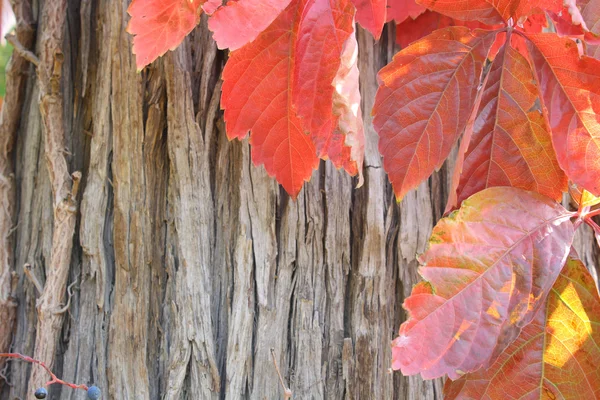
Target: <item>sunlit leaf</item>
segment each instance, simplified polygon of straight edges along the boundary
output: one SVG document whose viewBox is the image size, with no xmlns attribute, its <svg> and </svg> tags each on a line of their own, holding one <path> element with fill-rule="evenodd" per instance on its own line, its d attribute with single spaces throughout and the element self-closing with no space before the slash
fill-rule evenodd
<svg viewBox="0 0 600 400">
<path fill-rule="evenodd" d="M 539 194 L 514 188 L 489 188 L 465 200 L 459 210 L 440 221 L 433 230 L 428 249 L 420 258 L 420 274 L 428 283 L 429 291 L 421 285 L 404 303 L 409 318 L 400 328 L 399 337 L 393 341 L 393 368 L 402 370 L 403 375 L 420 374 L 425 380 L 446 375 L 455 380 L 465 373 L 489 366 L 495 359 L 519 334 L 522 328 L 532 320 L 538 309 L 542 306 L 568 255 L 574 233 L 569 213 L 560 204 Z"/>
<path fill-rule="evenodd" d="M 595 195 L 600 195 L 600 61 L 586 56 L 580 57 L 577 46 L 572 40 L 552 34 L 528 34 L 528 46 L 531 60 L 537 71 L 537 80 L 543 95 L 543 101 L 552 131 L 552 140 L 559 164 L 570 179 Z"/>
<path fill-rule="evenodd" d="M 309 135 L 303 129 L 292 102 L 292 93 L 295 56 L 295 36 L 298 30 L 304 0 L 294 0 L 256 40 L 240 49 L 232 52 L 223 72 L 223 81 L 221 105 L 225 112 L 226 131 L 229 138 L 243 138 L 251 131 L 252 159 L 256 165 L 264 165 L 267 172 L 277 180 L 293 198 L 297 196 L 304 182 L 309 180 L 313 170 L 319 165 L 315 147 Z"/>
<path fill-rule="evenodd" d="M 495 33 L 479 30 L 472 32 L 464 27 L 451 27 L 436 31 L 399 52 L 390 63 L 380 71 L 378 76 L 380 84 L 373 109 L 374 126 L 379 135 L 379 149 L 384 158 L 384 164 L 398 201 L 410 190 L 416 187 L 444 162 L 453 146 L 464 129 L 473 108 L 484 63 L 495 38 Z"/>
<path fill-rule="evenodd" d="M 290 4 L 290 0 L 229 0 L 226 5 L 217 9 L 209 20 L 209 29 L 214 32 L 213 36 L 219 48 L 222 49 L 228 48 L 231 50 L 235 50 L 252 41 L 258 37 L 278 16 Z"/>
<path fill-rule="evenodd" d="M 531 323 L 524 328 L 519 336 L 496 361 L 488 370 L 481 370 L 466 375 L 455 381 L 447 380 L 444 390 L 445 399 L 498 399 L 507 398 L 507 393 L 513 399 L 597 399 L 600 395 L 600 303 L 594 280 L 580 260 L 570 258 L 561 272 L 548 296 L 545 306 L 540 309 Z"/>
<path fill-rule="evenodd" d="M 559 166 L 552 145 L 550 130 L 543 116 L 538 92 L 530 66 L 524 56 L 510 46 L 505 46 L 499 53 L 492 64 L 474 126 L 469 148 L 465 154 L 460 182 L 457 189 L 458 206 L 466 198 L 488 187 L 499 186 L 510 186 L 538 192 L 559 201 L 567 187 L 567 178 Z"/>
<path fill-rule="evenodd" d="M 204 0 L 133 0 L 128 9 L 128 13 L 132 16 L 126 31 L 134 35 L 133 44 L 133 52 L 136 56 L 136 64 L 139 71 L 147 65 L 170 50 L 175 49 L 199 22 Z"/>
</svg>

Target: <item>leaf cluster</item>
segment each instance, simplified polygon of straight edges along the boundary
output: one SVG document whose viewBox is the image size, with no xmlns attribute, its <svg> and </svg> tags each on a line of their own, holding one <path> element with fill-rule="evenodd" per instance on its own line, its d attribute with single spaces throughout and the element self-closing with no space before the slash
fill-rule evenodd
<svg viewBox="0 0 600 400">
<path fill-rule="evenodd" d="M 253 163 L 264 166 L 294 199 L 323 158 L 358 177 L 360 187 L 365 144 L 360 97 L 355 21 L 378 39 L 386 22 L 396 21 L 396 40 L 402 49 L 378 74 L 379 86 L 372 112 L 374 127 L 379 136 L 379 150 L 398 202 L 441 166 L 455 146 L 460 146 L 446 216 L 434 228 L 428 250 L 420 257 L 422 281 L 403 304 L 409 315 L 392 344 L 393 368 L 428 379 L 448 375 L 445 391 L 447 398 L 540 398 L 596 398 L 600 396 L 600 331 L 600 301 L 594 282 L 572 247 L 575 230 L 584 223 L 592 227 L 600 239 L 600 227 L 592 218 L 600 213 L 600 101 L 600 0 L 236 0 L 133 0 L 128 31 L 134 35 L 134 49 L 139 70 L 181 43 L 205 14 L 219 48 L 231 50 L 224 69 L 221 103 L 229 139 L 250 137 Z M 568 189 L 579 208 L 570 212 L 559 203 Z"/>
</svg>

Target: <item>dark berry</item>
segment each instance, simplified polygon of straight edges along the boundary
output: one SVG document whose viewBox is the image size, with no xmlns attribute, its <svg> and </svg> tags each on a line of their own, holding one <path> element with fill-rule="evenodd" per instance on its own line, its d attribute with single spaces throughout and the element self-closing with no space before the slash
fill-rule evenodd
<svg viewBox="0 0 600 400">
<path fill-rule="evenodd" d="M 88 388 L 87 395 L 88 395 L 88 399 L 93 400 L 99 400 L 101 396 L 101 392 L 99 388 L 95 386 L 92 386 Z"/>
<path fill-rule="evenodd" d="M 48 393 L 46 389 L 42 387 L 41 387 L 37 389 L 34 394 L 37 399 L 44 399 L 46 398 Z"/>
</svg>

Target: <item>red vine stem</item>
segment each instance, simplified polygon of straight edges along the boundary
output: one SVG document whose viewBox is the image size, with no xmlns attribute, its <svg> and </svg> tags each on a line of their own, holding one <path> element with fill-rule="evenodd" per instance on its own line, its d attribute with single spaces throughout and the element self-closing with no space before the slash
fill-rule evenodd
<svg viewBox="0 0 600 400">
<path fill-rule="evenodd" d="M 39 365 L 47 371 L 51 378 L 51 380 L 47 381 L 45 385 L 48 386 L 54 384 L 59 384 L 67 386 L 73 389 L 81 389 L 86 391 L 88 390 L 88 386 L 84 384 L 77 385 L 72 383 L 67 382 L 60 379 L 41 361 L 35 359 L 28 356 L 23 355 L 19 353 L 0 353 L 0 358 L 2 357 L 6 358 L 19 359 L 26 362 Z"/>
<path fill-rule="evenodd" d="M 599 208 L 585 214 L 586 219 L 587 218 L 590 218 L 595 216 L 600 215 L 600 208 Z"/>
</svg>

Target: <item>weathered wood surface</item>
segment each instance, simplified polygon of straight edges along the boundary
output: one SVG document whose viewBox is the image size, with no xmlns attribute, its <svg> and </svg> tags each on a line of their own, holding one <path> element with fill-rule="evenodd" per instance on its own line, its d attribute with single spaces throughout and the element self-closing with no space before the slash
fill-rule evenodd
<svg viewBox="0 0 600 400">
<path fill-rule="evenodd" d="M 40 86 L 33 68 L 17 57 L 21 74 L 10 75 L 8 96 L 15 111 L 2 111 L 0 171 L 0 315 L 10 309 L 13 293 L 18 303 L 12 349 L 28 355 L 53 347 L 54 369 L 63 379 L 102 387 L 106 399 L 276 399 L 284 397 L 271 358 L 271 348 L 295 399 L 441 399 L 441 381 L 427 382 L 390 373 L 390 345 L 404 316 L 400 305 L 418 279 L 416 255 L 424 250 L 432 227 L 443 211 L 451 168 L 446 166 L 397 205 L 383 169 L 369 115 L 376 89 L 376 71 L 391 59 L 393 31 L 376 44 L 370 35 L 359 29 L 359 63 L 367 139 L 363 188 L 354 189 L 356 181 L 324 162 L 293 203 L 261 168 L 252 167 L 248 142 L 227 141 L 219 105 L 220 74 L 227 55 L 217 50 L 204 21 L 182 45 L 139 75 L 131 51 L 131 37 L 125 32 L 127 0 L 68 0 L 64 35 L 61 89 L 65 146 L 63 153 L 70 172 L 81 171 L 82 176 L 67 285 L 76 282 L 70 307 L 58 329 L 55 343 L 37 344 L 39 320 L 36 304 L 40 294 L 23 272 L 26 263 L 43 284 L 52 271 L 54 195 L 45 157 L 44 125 L 39 105 Z M 11 361 L 8 375 L 11 386 L 2 384 L 0 399 L 29 399 L 30 365 Z M 597 265 L 598 252 L 588 231 L 577 238 L 578 248 L 588 265 Z M 85 399 L 84 393 L 53 386 L 51 399 Z M 42 20 L 43 1 L 32 3 L 33 22 Z M 12 268 L 18 278 L 13 292 L 7 279 Z M 20 38 L 28 48 L 33 42 L 21 30 Z M 55 297 L 66 301 L 67 293 L 62 286 Z"/>
</svg>

